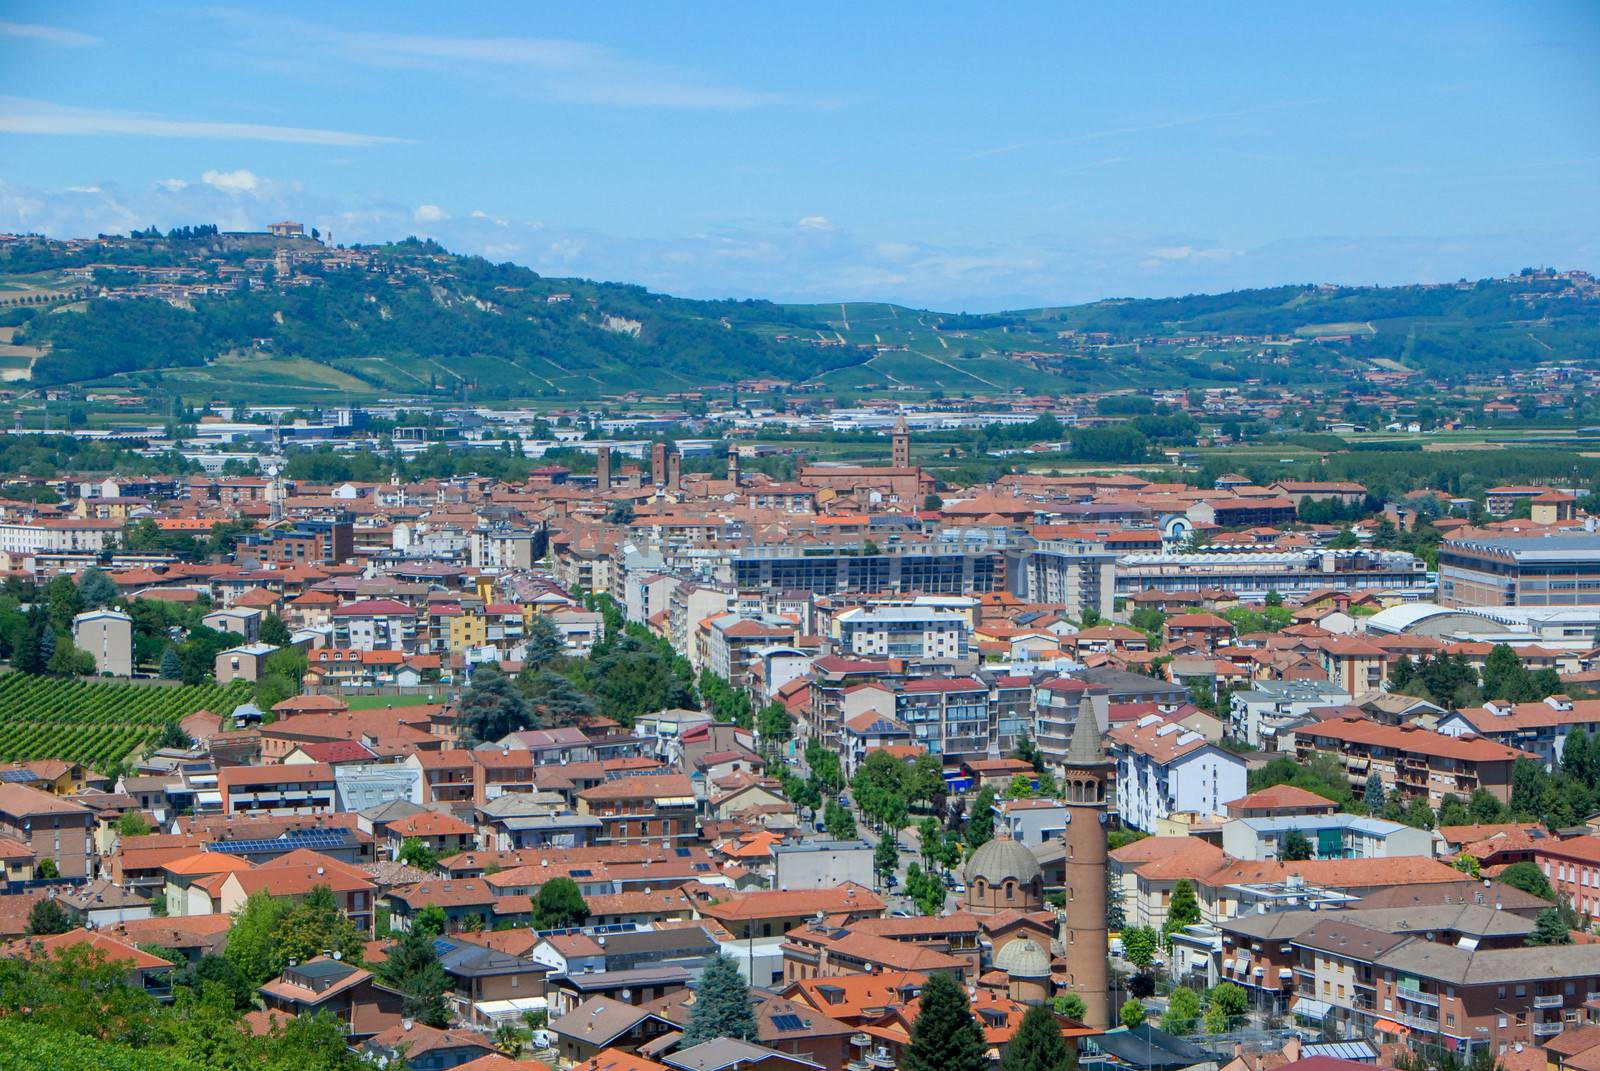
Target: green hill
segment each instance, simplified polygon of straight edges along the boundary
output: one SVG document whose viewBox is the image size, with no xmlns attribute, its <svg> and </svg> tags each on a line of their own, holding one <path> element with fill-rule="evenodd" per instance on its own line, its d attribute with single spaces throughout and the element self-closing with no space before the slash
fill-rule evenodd
<svg viewBox="0 0 1600 1071">
<path fill-rule="evenodd" d="M 1461 285 L 1364 288 L 1298 286 L 977 315 L 933 312 L 880 303 L 805 305 L 682 299 L 623 284 L 545 278 L 526 268 L 458 255 L 417 239 L 351 251 L 328 250 L 315 241 L 186 229 L 180 233 L 71 243 L 38 240 L 0 244 L 0 330 L 12 327 L 12 348 L 36 347 L 31 381 L 43 385 L 126 380 L 181 392 L 219 389 L 460 396 L 483 400 L 689 390 L 763 378 L 864 390 L 896 388 L 953 392 L 1052 391 L 1158 384 L 1169 386 L 1330 380 L 1360 369 L 1413 369 L 1449 378 L 1556 359 L 1587 360 L 1600 356 L 1600 290 L 1588 278 L 1535 274 Z M 7 292 L 47 296 L 41 304 L 4 306 Z"/>
</svg>

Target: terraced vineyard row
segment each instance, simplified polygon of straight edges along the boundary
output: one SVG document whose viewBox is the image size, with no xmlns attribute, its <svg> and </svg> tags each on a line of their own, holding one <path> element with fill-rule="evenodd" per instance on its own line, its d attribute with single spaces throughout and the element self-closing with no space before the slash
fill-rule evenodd
<svg viewBox="0 0 1600 1071">
<path fill-rule="evenodd" d="M 104 769 L 153 739 L 163 727 L 202 709 L 224 715 L 251 696 L 251 685 L 238 680 L 225 687 L 215 685 L 152 687 L 10 673 L 0 676 L 0 762 L 56 758 Z"/>
</svg>

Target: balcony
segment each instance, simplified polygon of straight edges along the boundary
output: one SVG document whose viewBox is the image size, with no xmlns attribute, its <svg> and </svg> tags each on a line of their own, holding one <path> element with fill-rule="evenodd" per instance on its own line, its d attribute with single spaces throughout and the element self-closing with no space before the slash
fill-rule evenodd
<svg viewBox="0 0 1600 1071">
<path fill-rule="evenodd" d="M 869 1051 L 866 1055 L 867 1063 L 873 1068 L 883 1071 L 893 1071 L 897 1065 L 896 1058 L 890 1050 L 884 1047 L 880 1047 Z"/>
<path fill-rule="evenodd" d="M 1560 995 L 1535 995 L 1532 1001 L 1533 1008 L 1542 1009 L 1561 1008 L 1564 1004 L 1564 997 Z"/>
<path fill-rule="evenodd" d="M 1402 999 L 1416 1003 L 1437 1007 L 1439 1003 L 1439 998 L 1437 994 L 1401 988 L 1396 988 L 1396 995 Z"/>
<path fill-rule="evenodd" d="M 1437 1032 L 1440 1024 L 1438 1018 L 1415 1015 L 1407 1013 L 1400 1013 L 1395 1016 L 1404 1026 L 1430 1032 Z"/>
<path fill-rule="evenodd" d="M 1550 1021 L 1536 1021 L 1531 1024 L 1532 1034 L 1536 1037 L 1549 1037 L 1557 1035 L 1563 1032 L 1565 1024 L 1557 1020 Z"/>
</svg>

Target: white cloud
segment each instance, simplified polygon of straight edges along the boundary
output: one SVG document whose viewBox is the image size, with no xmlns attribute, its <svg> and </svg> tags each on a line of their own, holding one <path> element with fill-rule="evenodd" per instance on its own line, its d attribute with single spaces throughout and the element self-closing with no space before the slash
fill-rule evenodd
<svg viewBox="0 0 1600 1071">
<path fill-rule="evenodd" d="M 445 213 L 426 232 L 453 250 L 522 263 L 548 277 L 575 276 L 636 282 L 654 290 L 690 297 L 764 297 L 782 301 L 881 300 L 939 309 L 976 311 L 1064 304 L 1114 297 L 1158 296 L 1318 281 L 1381 284 L 1478 278 L 1535 263 L 1581 266 L 1600 262 L 1600 246 L 1593 237 L 1571 232 L 1405 236 L 1312 236 L 1247 247 L 1199 234 L 1091 231 L 1040 236 L 1001 236 L 962 244 L 835 228 L 827 233 L 797 226 L 792 217 L 765 225 L 743 222 L 665 238 L 643 239 L 530 221 Z M 131 228 L 214 222 L 224 230 L 260 229 L 273 219 L 298 218 L 345 243 L 385 241 L 415 231 L 420 206 L 391 199 L 326 194 L 260 174 L 250 189 L 229 189 L 204 181 L 125 188 L 102 182 L 98 193 L 19 187 L 0 180 L 0 232 L 39 232 L 59 237 L 125 232 Z"/>
<path fill-rule="evenodd" d="M 201 177 L 202 182 L 217 189 L 233 193 L 251 192 L 258 188 L 260 181 L 254 173 L 244 168 L 230 171 L 206 170 Z"/>
<path fill-rule="evenodd" d="M 70 193 L 85 194 L 97 194 L 103 192 L 102 187 L 95 185 L 88 186 L 68 186 L 66 192 Z"/>
<path fill-rule="evenodd" d="M 803 229 L 829 231 L 834 230 L 834 224 L 824 215 L 808 215 L 798 220 L 797 226 Z"/>
<path fill-rule="evenodd" d="M 169 178 L 156 181 L 156 186 L 169 192 L 178 192 L 188 187 L 189 183 L 183 179 L 175 178 Z"/>
<path fill-rule="evenodd" d="M 240 44 L 256 54 L 252 62 L 276 63 L 284 33 L 292 34 L 302 55 L 324 55 L 341 66 L 358 65 L 375 68 L 425 70 L 444 75 L 494 81 L 498 87 L 555 100 L 610 107 L 737 111 L 775 107 L 841 107 L 841 98 L 756 89 L 727 83 L 695 70 L 637 60 L 606 47 L 582 41 L 542 37 L 474 37 L 368 31 L 348 32 L 309 22 L 287 23 L 276 16 L 270 20 L 239 12 L 215 12 L 215 16 L 243 28 L 248 36 Z M 307 77 L 326 67 L 312 67 Z"/>
<path fill-rule="evenodd" d="M 45 25 L 21 23 L 0 20 L 0 36 L 20 38 L 54 45 L 70 47 L 84 47 L 98 44 L 101 40 L 94 35 L 70 29 Z"/>
<path fill-rule="evenodd" d="M 177 118 L 62 106 L 47 102 L 7 96 L 0 98 L 0 133 L 69 136 L 115 135 L 185 139 L 240 140 L 356 147 L 406 143 L 406 139 L 322 129 Z"/>
<path fill-rule="evenodd" d="M 414 219 L 418 222 L 423 222 L 427 223 L 444 221 L 449 219 L 448 214 L 439 206 L 432 204 L 422 204 L 417 207 L 414 213 Z"/>
</svg>

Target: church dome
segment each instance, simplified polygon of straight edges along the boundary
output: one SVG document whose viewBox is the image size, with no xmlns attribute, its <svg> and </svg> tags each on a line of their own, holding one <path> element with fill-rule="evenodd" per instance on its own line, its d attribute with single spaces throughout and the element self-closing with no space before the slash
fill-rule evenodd
<svg viewBox="0 0 1600 1071">
<path fill-rule="evenodd" d="M 994 958 L 994 967 L 1014 978 L 1040 978 L 1049 976 L 1051 972 L 1051 957 L 1047 951 L 1029 937 L 1015 939 L 1005 944 Z"/>
<path fill-rule="evenodd" d="M 1035 880 L 1042 880 L 1043 874 L 1041 866 L 1032 851 L 1024 845 L 1008 837 L 998 837 L 981 846 L 966 863 L 963 873 L 969 886 L 981 879 L 993 887 L 1011 880 L 1024 887 Z"/>
</svg>

